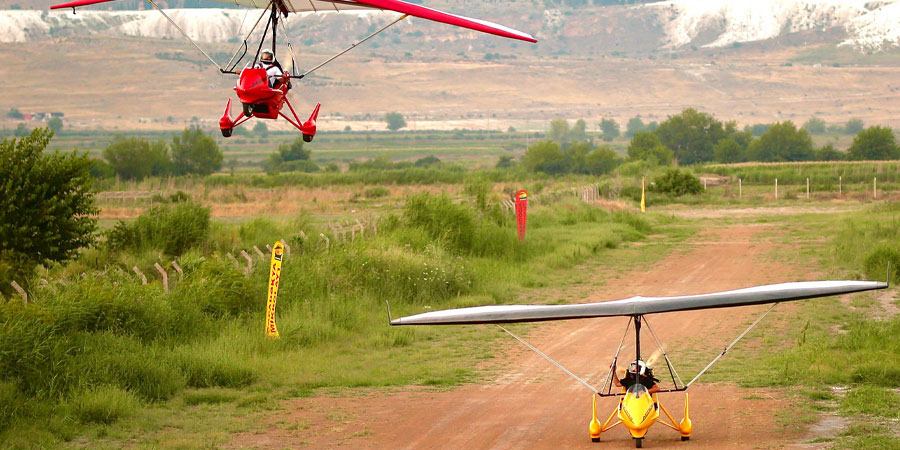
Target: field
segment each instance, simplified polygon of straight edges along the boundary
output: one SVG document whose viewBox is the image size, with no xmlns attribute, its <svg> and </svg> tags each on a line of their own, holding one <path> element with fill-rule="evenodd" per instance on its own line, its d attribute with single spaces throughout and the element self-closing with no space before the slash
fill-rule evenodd
<svg viewBox="0 0 900 450">
<path fill-rule="evenodd" d="M 245 173 L 109 184 L 98 196 L 104 240 L 68 264 L 41 268 L 29 289 L 29 303 L 14 295 L 2 304 L 0 441 L 7 447 L 263 447 L 504 447 L 522 444 L 551 448 L 588 446 L 589 392 L 492 327 L 392 328 L 385 325 L 387 300 L 395 317 L 428 310 L 498 303 L 560 303 L 596 301 L 639 295 L 679 295 L 793 280 L 883 278 L 887 261 L 900 268 L 896 223 L 897 163 L 742 165 L 691 168 L 710 182 L 702 194 L 674 199 L 651 192 L 646 215 L 638 211 L 636 199 L 615 193 L 640 184 L 640 175 L 619 172 L 603 178 L 538 176 L 517 170 L 477 169 L 489 157 L 475 150 L 457 163 L 473 168 L 269 175 Z M 899 351 L 895 344 L 898 305 L 891 291 L 781 305 L 690 392 L 696 427 L 691 446 L 740 448 L 817 444 L 846 448 L 895 448 Z M 721 311 L 700 311 L 653 316 L 650 320 L 684 379 L 691 377 L 762 311 L 760 306 Z M 579 375 L 600 384 L 624 324 L 620 318 L 511 327 Z M 279 239 L 289 243 L 278 307 L 279 340 L 267 340 L 261 331 L 267 266 L 255 251 Z M 532 193 L 526 242 L 516 242 L 513 218 L 500 201 L 522 186 Z M 630 446 L 628 435 L 618 428 L 603 437 L 608 446 Z M 646 445 L 668 446 L 676 437 L 654 428 Z M 572 193 L 591 183 L 600 195 L 580 198 Z M 684 400 L 671 394 L 662 400 L 676 412 Z M 165 293 L 155 263 L 166 271 L 171 290 Z M 380 135 L 382 151 L 404 140 Z M 782 181 L 778 198 L 768 183 L 776 177 Z M 828 179 L 843 176 L 842 194 Z M 878 176 L 878 197 L 866 186 Z M 503 136 L 487 136 L 490 146 L 504 142 Z M 815 180 L 807 200 L 805 177 Z M 149 279 L 142 286 L 132 267 Z"/>
</svg>

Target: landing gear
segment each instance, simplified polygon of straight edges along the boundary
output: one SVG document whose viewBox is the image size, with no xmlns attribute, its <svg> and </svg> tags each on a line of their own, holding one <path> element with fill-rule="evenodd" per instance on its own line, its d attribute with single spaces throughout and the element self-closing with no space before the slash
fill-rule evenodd
<svg viewBox="0 0 900 450">
<path fill-rule="evenodd" d="M 642 448 L 642 446 L 643 438 L 636 438 L 635 441 L 635 448 Z"/>
<path fill-rule="evenodd" d="M 312 141 L 315 135 L 305 134 L 306 133 L 302 134 L 303 141 L 308 143 Z"/>
<path fill-rule="evenodd" d="M 233 129 L 230 128 L 226 129 L 222 128 L 224 129 L 221 129 L 221 134 L 222 132 L 223 137 L 227 138 L 232 136 Z"/>
<path fill-rule="evenodd" d="M 591 438 L 591 441 L 594 442 L 600 442 L 600 438 L 599 437 L 597 438 Z"/>
<path fill-rule="evenodd" d="M 690 436 L 681 436 L 681 441 L 688 441 L 690 440 Z"/>
</svg>

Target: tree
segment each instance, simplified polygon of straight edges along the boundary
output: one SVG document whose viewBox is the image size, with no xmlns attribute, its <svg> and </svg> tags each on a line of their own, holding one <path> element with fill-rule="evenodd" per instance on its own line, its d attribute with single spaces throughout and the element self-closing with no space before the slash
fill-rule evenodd
<svg viewBox="0 0 900 450">
<path fill-rule="evenodd" d="M 496 162 L 495 168 L 499 169 L 508 168 L 514 167 L 515 162 L 512 156 L 504 155 L 499 158 L 497 164 Z"/>
<path fill-rule="evenodd" d="M 646 131 L 640 131 L 635 133 L 628 147 L 627 152 L 629 159 L 633 161 L 642 160 L 661 165 L 671 165 L 673 160 L 673 152 L 663 145 L 658 135 L 652 132 Z"/>
<path fill-rule="evenodd" d="M 772 162 L 807 161 L 813 159 L 813 144 L 806 130 L 797 128 L 791 121 L 784 121 L 773 125 L 757 140 L 752 143 L 748 149 L 748 159 L 754 161 Z"/>
<path fill-rule="evenodd" d="M 407 126 L 407 122 L 402 114 L 398 112 L 390 112 L 385 115 L 385 120 L 387 123 L 387 128 L 392 131 L 396 131 Z"/>
<path fill-rule="evenodd" d="M 569 132 L 567 137 L 570 142 L 574 142 L 583 141 L 587 140 L 586 126 L 586 122 L 582 119 L 578 119 L 572 128 Z"/>
<path fill-rule="evenodd" d="M 318 166 L 310 161 L 311 151 L 304 148 L 304 142 L 301 136 L 290 142 L 284 142 L 279 145 L 278 151 L 271 154 L 265 165 L 267 172 L 272 173 L 276 173 L 280 171 L 289 171 L 293 170 L 307 172 L 313 172 L 318 170 Z"/>
<path fill-rule="evenodd" d="M 826 123 L 823 119 L 816 117 L 811 117 L 808 121 L 804 123 L 803 128 L 809 133 L 815 135 L 824 134 L 826 130 Z"/>
<path fill-rule="evenodd" d="M 630 138 L 634 136 L 637 132 L 641 131 L 645 131 L 646 126 L 643 122 L 639 116 L 631 118 L 627 123 L 626 128 L 625 137 Z"/>
<path fill-rule="evenodd" d="M 415 167 L 425 168 L 438 167 L 441 165 L 441 160 L 433 155 L 430 155 L 419 159 L 414 162 Z"/>
<path fill-rule="evenodd" d="M 673 151 L 679 164 L 694 164 L 713 160 L 714 155 L 714 146 L 725 134 L 722 123 L 709 114 L 700 112 L 692 108 L 687 108 L 680 114 L 670 117 L 660 125 L 656 132 L 665 146 Z"/>
<path fill-rule="evenodd" d="M 676 168 L 670 168 L 662 175 L 654 179 L 654 183 L 650 187 L 651 191 L 661 192 L 673 197 L 677 197 L 687 194 L 699 194 L 702 190 L 702 186 L 698 178 L 686 171 L 682 171 Z"/>
<path fill-rule="evenodd" d="M 136 137 L 126 138 L 120 135 L 116 135 L 111 144 L 104 149 L 103 157 L 112 167 L 116 174 L 123 179 L 139 180 L 151 176 L 157 176 L 169 173 L 171 168 L 171 161 L 168 154 L 168 149 L 165 143 L 161 141 L 151 143 L 144 139 Z"/>
<path fill-rule="evenodd" d="M 15 280 L 23 284 L 36 265 L 64 261 L 74 256 L 79 248 L 89 245 L 93 242 L 97 221 L 93 216 L 99 212 L 94 205 L 93 180 L 90 174 L 91 161 L 85 153 L 80 155 L 75 152 L 43 154 L 53 135 L 49 129 L 37 128 L 27 138 L 0 140 L 0 180 L 5 180 L 0 185 L 0 290 L 8 292 L 9 282 Z"/>
<path fill-rule="evenodd" d="M 619 136 L 620 132 L 620 127 L 618 123 L 613 119 L 603 118 L 600 124 L 600 127 L 603 134 L 602 135 L 604 141 L 611 141 L 615 138 Z"/>
<path fill-rule="evenodd" d="M 893 131 L 890 127 L 873 126 L 858 133 L 848 151 L 848 159 L 853 160 L 881 160 L 896 159 L 900 158 L 900 149 L 897 144 Z"/>
<path fill-rule="evenodd" d="M 171 148 L 175 174 L 189 174 L 208 175 L 220 169 L 223 161 L 223 154 L 215 140 L 198 128 L 193 127 L 184 130 L 181 136 L 174 136 Z"/>
<path fill-rule="evenodd" d="M 254 133 L 259 135 L 262 137 L 267 137 L 268 135 L 268 128 L 266 124 L 262 121 L 258 119 L 253 129 Z"/>
<path fill-rule="evenodd" d="M 560 143 L 564 143 L 568 142 L 569 130 L 570 132 L 568 122 L 564 119 L 555 119 L 550 122 L 550 127 L 548 135 L 548 138 L 553 141 Z"/>
<path fill-rule="evenodd" d="M 8 111 L 7 116 L 8 117 L 14 119 L 19 120 L 23 119 L 23 116 L 19 109 L 14 107 Z"/>
<path fill-rule="evenodd" d="M 586 173 L 594 176 L 610 173 L 623 161 L 612 148 L 601 146 L 585 157 L 585 168 Z"/>
<path fill-rule="evenodd" d="M 814 153 L 814 159 L 818 161 L 840 161 L 845 159 L 846 154 L 834 148 L 833 144 L 827 144 L 818 149 Z"/>
<path fill-rule="evenodd" d="M 55 134 L 60 132 L 63 128 L 63 122 L 61 118 L 57 117 L 52 117 L 48 122 L 48 126 Z"/>
<path fill-rule="evenodd" d="M 568 167 L 566 155 L 560 150 L 560 144 L 551 140 L 543 140 L 531 145 L 527 150 L 522 160 L 522 164 L 530 171 L 538 171 L 550 174 L 560 174 L 568 172 Z"/>
<path fill-rule="evenodd" d="M 590 143 L 584 140 L 576 142 L 572 143 L 565 147 L 564 153 L 566 158 L 567 165 L 572 173 L 586 174 L 589 173 L 585 163 L 588 156 L 594 149 Z"/>
<path fill-rule="evenodd" d="M 19 123 L 16 128 L 14 132 L 14 136 L 17 137 L 24 137 L 29 135 L 30 131 L 24 123 Z"/>
<path fill-rule="evenodd" d="M 864 123 L 861 119 L 857 118 L 852 119 L 848 120 L 845 126 L 845 133 L 854 135 L 860 133 L 864 128 Z"/>
<path fill-rule="evenodd" d="M 714 149 L 715 160 L 722 163 L 734 163 L 746 161 L 745 154 L 745 149 L 733 139 L 729 137 L 721 140 L 717 143 Z"/>
</svg>

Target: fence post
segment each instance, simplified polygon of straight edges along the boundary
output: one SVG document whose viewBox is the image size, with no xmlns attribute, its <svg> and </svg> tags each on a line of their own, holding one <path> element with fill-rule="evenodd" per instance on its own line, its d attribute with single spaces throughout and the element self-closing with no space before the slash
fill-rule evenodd
<svg viewBox="0 0 900 450">
<path fill-rule="evenodd" d="M 873 198 L 876 199 L 877 199 L 877 177 L 874 177 L 873 180 Z"/>
<path fill-rule="evenodd" d="M 141 278 L 142 282 L 142 286 L 147 284 L 147 279 L 146 277 L 137 266 L 135 266 L 131 269 Z"/>
<path fill-rule="evenodd" d="M 244 250 L 241 250 L 241 254 L 245 259 L 247 262 L 247 273 L 252 272 L 252 269 L 253 265 L 251 256 Z"/>
<path fill-rule="evenodd" d="M 365 231 L 364 233 L 365 228 L 364 226 L 359 219 L 355 219 L 356 224 L 359 226 L 361 238 L 364 238 L 365 236 Z"/>
<path fill-rule="evenodd" d="M 330 247 L 330 242 L 328 238 L 322 233 L 320 233 L 319 236 L 325 240 L 325 247 L 326 253 L 329 249 Z"/>
<path fill-rule="evenodd" d="M 705 178 L 703 178 L 704 190 L 707 190 L 707 179 Z"/>
<path fill-rule="evenodd" d="M 154 266 L 161 275 L 162 277 L 162 281 L 165 293 L 169 293 L 168 278 L 167 272 L 157 263 L 154 263 Z"/>
<path fill-rule="evenodd" d="M 272 247 L 270 245 L 266 244 L 267 251 L 271 254 L 272 250 Z"/>
<path fill-rule="evenodd" d="M 178 265 L 177 261 L 173 261 L 172 264 L 173 268 L 178 272 L 178 277 L 179 282 L 183 280 L 183 271 L 179 264 Z"/>
<path fill-rule="evenodd" d="M 232 261 L 238 268 L 240 265 L 239 263 L 233 255 L 229 252 L 227 254 L 226 252 L 226 257 Z"/>
<path fill-rule="evenodd" d="M 303 240 L 303 242 L 306 242 L 308 240 L 307 236 L 304 232 L 303 230 L 300 230 L 298 234 L 300 235 Z"/>
<path fill-rule="evenodd" d="M 286 240 L 282 239 L 281 240 L 282 244 L 284 245 L 285 251 L 285 255 L 288 257 L 292 256 L 291 255 L 291 250 L 289 245 L 288 245 Z"/>
<path fill-rule="evenodd" d="M 258 247 L 254 245 L 253 248 L 253 249 L 257 254 L 260 258 L 264 260 L 265 258 L 264 254 L 261 251 Z"/>
<path fill-rule="evenodd" d="M 378 229 L 377 228 L 377 219 L 372 219 L 371 221 L 373 228 L 373 235 L 375 235 L 377 236 Z"/>
<path fill-rule="evenodd" d="M 809 199 L 810 193 L 810 188 L 809 177 L 807 177 L 806 180 L 806 198 Z"/>
<path fill-rule="evenodd" d="M 778 181 L 776 177 L 775 182 L 775 198 L 777 201 L 778 195 Z"/>
<path fill-rule="evenodd" d="M 743 179 L 739 178 L 739 198 L 742 198 L 742 180 Z"/>
<path fill-rule="evenodd" d="M 15 281 L 11 281 L 11 286 L 23 297 L 23 301 L 26 306 L 28 303 L 28 297 L 26 291 Z"/>
<path fill-rule="evenodd" d="M 839 196 L 842 196 L 842 176 L 839 176 Z"/>
</svg>

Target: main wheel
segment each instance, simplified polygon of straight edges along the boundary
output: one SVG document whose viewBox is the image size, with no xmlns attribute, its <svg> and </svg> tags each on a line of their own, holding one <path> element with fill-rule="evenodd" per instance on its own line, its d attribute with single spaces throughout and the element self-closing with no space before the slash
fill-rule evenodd
<svg viewBox="0 0 900 450">
<path fill-rule="evenodd" d="M 252 117 L 253 113 L 253 105 L 248 103 L 242 103 L 244 115 L 247 117 Z"/>
<path fill-rule="evenodd" d="M 643 438 L 639 438 L 635 439 L 635 448 L 642 448 L 642 444 Z"/>
<path fill-rule="evenodd" d="M 312 141 L 314 137 L 314 135 L 304 134 L 302 134 L 303 141 L 308 143 Z"/>
<path fill-rule="evenodd" d="M 227 138 L 233 135 L 232 134 L 233 129 L 220 129 L 223 136 L 223 137 Z"/>
<path fill-rule="evenodd" d="M 690 436 L 681 436 L 681 441 L 686 441 L 690 440 Z"/>
<path fill-rule="evenodd" d="M 593 442 L 600 442 L 600 438 L 599 437 L 595 438 L 592 437 L 591 440 Z"/>
</svg>

